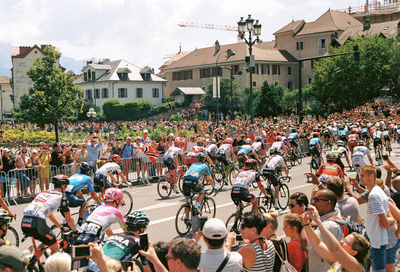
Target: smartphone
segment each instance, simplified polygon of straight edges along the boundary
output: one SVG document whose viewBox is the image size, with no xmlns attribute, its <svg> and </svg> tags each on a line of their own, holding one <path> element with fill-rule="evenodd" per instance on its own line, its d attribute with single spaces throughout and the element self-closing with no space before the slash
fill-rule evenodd
<svg viewBox="0 0 400 272">
<path fill-rule="evenodd" d="M 149 250 L 148 249 L 148 235 L 147 233 L 143 233 L 141 234 L 140 235 L 140 249 L 141 249 L 145 251 Z"/>
<path fill-rule="evenodd" d="M 88 257 L 92 256 L 92 252 L 90 250 L 90 246 L 88 245 L 78 245 L 76 246 L 72 246 L 72 258 L 75 259 L 79 259 Z"/>
<path fill-rule="evenodd" d="M 205 216 L 199 218 L 200 222 L 199 224 L 199 228 L 202 232 L 204 225 L 208 219 L 208 217 L 203 217 Z"/>
</svg>

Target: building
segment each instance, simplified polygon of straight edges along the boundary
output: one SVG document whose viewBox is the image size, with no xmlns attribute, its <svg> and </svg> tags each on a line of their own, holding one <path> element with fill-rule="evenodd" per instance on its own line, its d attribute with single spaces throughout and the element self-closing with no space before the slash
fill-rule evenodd
<svg viewBox="0 0 400 272">
<path fill-rule="evenodd" d="M 14 45 L 11 49 L 12 71 L 12 80 L 11 80 L 13 92 L 13 108 L 18 108 L 18 104 L 21 96 L 28 93 L 28 88 L 33 84 L 32 80 L 28 77 L 27 73 L 36 58 L 44 56 L 44 50 L 47 45 L 35 45 L 31 47 L 29 46 L 24 46 L 14 47 Z M 60 67 L 64 70 L 66 68 Z"/>
<path fill-rule="evenodd" d="M 205 93 L 205 92 L 202 88 L 196 87 L 180 87 L 178 88 L 177 88 L 172 92 L 170 96 L 174 97 L 175 99 L 183 102 L 187 101 L 188 102 L 200 102 L 202 97 Z"/>
<path fill-rule="evenodd" d="M 255 68 L 253 72 L 253 86 L 260 86 L 265 81 L 272 83 L 277 82 L 286 88 L 291 89 L 298 88 L 298 59 L 323 55 L 327 52 L 329 45 L 343 33 L 348 27 L 362 27 L 362 23 L 344 12 L 329 9 L 312 23 L 301 20 L 291 22 L 274 33 L 275 41 L 253 45 L 253 54 L 255 58 Z M 166 86 L 166 94 L 167 98 L 176 88 L 185 87 L 199 87 L 204 88 L 211 83 L 216 71 L 216 61 L 219 54 L 214 57 L 214 46 L 195 50 L 168 65 L 164 65 L 160 68 L 168 82 Z M 249 86 L 249 75 L 246 71 L 247 65 L 245 58 L 248 54 L 248 46 L 244 43 L 221 45 L 220 53 L 230 49 L 236 54 L 227 60 L 223 54 L 218 60 L 218 75 L 227 77 L 234 74 L 241 90 Z M 302 73 L 302 80 L 303 86 L 311 82 L 313 73 L 313 61 L 303 62 Z"/>
<path fill-rule="evenodd" d="M 8 119 L 12 117 L 12 112 L 13 106 L 11 98 L 12 92 L 11 82 L 11 78 L 10 78 L 6 76 L 1 76 L 0 74 L 0 117 L 2 121 L 6 119 Z"/>
<path fill-rule="evenodd" d="M 154 71 L 148 67 L 140 68 L 124 60 L 119 60 L 111 61 L 108 59 L 103 59 L 105 60 L 95 63 L 88 61 L 86 66 L 81 70 L 82 74 L 73 82 L 83 90 L 84 99 L 91 101 L 97 106 L 101 108 L 105 101 L 112 98 L 117 98 L 122 103 L 146 99 L 150 101 L 154 105 L 160 104 L 165 96 L 165 86 L 166 80 L 154 75 Z"/>
<path fill-rule="evenodd" d="M 400 19 L 400 2 L 396 0 L 386 0 L 380 1 L 375 0 L 371 1 L 366 1 L 365 5 L 350 7 L 340 10 L 347 13 L 353 17 L 361 22 L 367 21 L 372 24 L 391 21 L 395 21 Z"/>
</svg>

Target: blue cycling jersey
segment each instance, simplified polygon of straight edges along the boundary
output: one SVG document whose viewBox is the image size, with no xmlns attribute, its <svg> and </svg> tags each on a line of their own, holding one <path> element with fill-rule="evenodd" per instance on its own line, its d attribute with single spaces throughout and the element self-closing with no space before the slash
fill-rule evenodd
<svg viewBox="0 0 400 272">
<path fill-rule="evenodd" d="M 251 149 L 248 145 L 243 145 L 245 146 L 242 146 L 238 152 L 238 155 L 246 155 L 250 153 Z"/>
<path fill-rule="evenodd" d="M 88 176 L 80 173 L 79 173 L 72 175 L 69 179 L 70 184 L 67 189 L 66 191 L 75 194 L 82 190 L 86 185 L 91 193 L 92 190 L 93 192 L 94 190 L 92 178 Z"/>
<path fill-rule="evenodd" d="M 298 133 L 293 133 L 289 134 L 289 138 L 288 136 L 289 140 L 294 139 L 299 139 Z"/>
<path fill-rule="evenodd" d="M 362 134 L 367 134 L 368 132 L 368 128 L 362 128 L 361 131 Z"/>
<path fill-rule="evenodd" d="M 339 130 L 338 133 L 341 137 L 343 134 L 343 136 L 347 135 L 347 131 L 348 132 L 345 128 L 344 130 Z"/>
<path fill-rule="evenodd" d="M 205 164 L 198 162 L 193 164 L 192 164 L 188 170 L 185 174 L 184 178 L 189 178 L 198 180 L 202 177 L 204 173 L 208 176 L 210 175 L 210 171 L 208 166 Z"/>
<path fill-rule="evenodd" d="M 309 143 L 310 147 L 312 145 L 318 146 L 318 145 L 322 146 L 322 143 L 320 139 L 318 138 L 313 138 L 311 139 L 310 139 Z"/>
</svg>

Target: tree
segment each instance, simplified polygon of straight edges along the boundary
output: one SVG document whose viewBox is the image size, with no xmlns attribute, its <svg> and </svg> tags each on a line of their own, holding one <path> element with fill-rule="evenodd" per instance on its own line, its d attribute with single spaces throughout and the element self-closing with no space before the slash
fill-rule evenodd
<svg viewBox="0 0 400 272">
<path fill-rule="evenodd" d="M 271 116 L 275 116 L 279 115 L 283 113 L 283 100 L 284 88 L 276 83 L 270 84 L 265 80 L 261 88 L 261 92 L 259 96 L 259 99 L 255 100 L 254 106 L 255 108 L 255 116 L 266 117 Z"/>
<path fill-rule="evenodd" d="M 42 127 L 46 124 L 53 124 L 55 128 L 55 137 L 57 142 L 59 138 L 58 133 L 58 122 L 64 118 L 71 116 L 82 110 L 83 101 L 82 96 L 82 90 L 73 83 L 74 79 L 72 71 L 63 72 L 59 65 L 59 61 L 61 54 L 55 50 L 54 46 L 46 46 L 44 50 L 44 56 L 36 59 L 33 65 L 26 74 L 33 80 L 33 85 L 28 90 L 28 94 L 21 96 L 21 100 L 19 103 L 19 109 L 15 113 L 18 120 L 25 122 L 32 122 L 37 124 Z"/>
<path fill-rule="evenodd" d="M 314 68 L 314 79 L 312 83 L 312 92 L 315 96 L 315 99 L 323 105 L 327 106 L 327 110 L 336 110 L 349 109 L 362 104 L 378 96 L 383 88 L 387 85 L 390 80 L 391 74 L 391 64 L 393 43 L 393 39 L 387 39 L 377 35 L 369 37 L 357 37 L 338 48 L 330 48 L 329 53 L 333 54 L 353 51 L 353 46 L 357 44 L 361 55 L 358 62 L 352 54 L 338 57 L 334 57 L 322 59 L 315 63 Z"/>
<path fill-rule="evenodd" d="M 226 77 L 220 77 L 220 111 L 225 113 L 229 111 L 231 107 L 238 108 L 242 100 L 242 95 L 240 91 L 238 83 L 234 79 L 232 82 L 232 89 L 233 93 L 232 106 L 231 103 L 231 79 Z M 206 92 L 202 99 L 205 107 L 214 112 L 216 108 L 216 100 L 213 96 L 213 84 L 209 84 L 206 89 Z"/>
</svg>

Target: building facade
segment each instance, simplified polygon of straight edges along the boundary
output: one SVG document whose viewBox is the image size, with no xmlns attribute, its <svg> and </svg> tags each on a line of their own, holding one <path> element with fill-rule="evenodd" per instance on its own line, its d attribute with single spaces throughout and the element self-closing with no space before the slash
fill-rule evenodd
<svg viewBox="0 0 400 272">
<path fill-rule="evenodd" d="M 83 96 L 86 101 L 91 101 L 102 109 L 104 102 L 109 99 L 114 98 L 118 99 L 122 103 L 147 99 L 154 105 L 160 104 L 165 96 L 165 86 L 166 80 L 154 75 L 153 70 L 148 67 L 140 68 L 124 60 L 118 60 L 112 61 L 106 59 L 96 63 L 88 61 L 86 66 L 82 70 L 82 74 L 77 77 L 74 82 L 77 85 L 83 90 Z"/>
<path fill-rule="evenodd" d="M 1 76 L 0 74 L 0 118 L 2 121 L 8 119 L 12 117 L 13 104 L 11 98 L 12 93 L 11 78 L 10 78 L 6 76 Z"/>
</svg>

